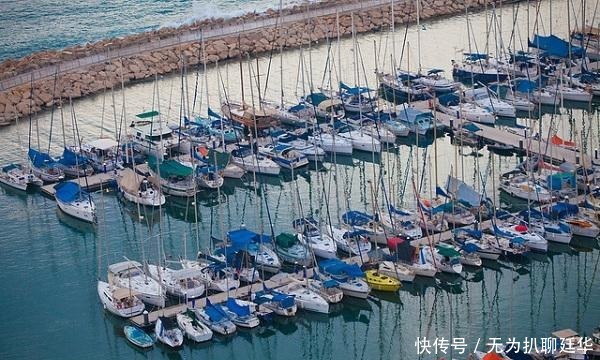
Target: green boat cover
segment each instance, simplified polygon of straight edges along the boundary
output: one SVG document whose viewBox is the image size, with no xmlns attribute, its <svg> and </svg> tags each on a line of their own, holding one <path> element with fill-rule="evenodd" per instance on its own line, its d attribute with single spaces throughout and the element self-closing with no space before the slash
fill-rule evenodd
<svg viewBox="0 0 600 360">
<path fill-rule="evenodd" d="M 296 236 L 288 233 L 282 233 L 276 237 L 276 242 L 277 246 L 284 248 L 289 248 L 293 246 L 296 242 L 297 241 Z"/>
<path fill-rule="evenodd" d="M 154 117 L 159 115 L 159 112 L 154 110 L 150 111 L 138 114 L 135 116 L 141 119 L 144 119 Z"/>
<path fill-rule="evenodd" d="M 446 246 L 439 246 L 438 244 L 437 249 L 439 254 L 450 258 L 455 257 L 459 257 L 460 255 L 460 253 L 454 249 L 450 247 Z"/>
<path fill-rule="evenodd" d="M 175 177 L 185 177 L 189 176 L 193 174 L 193 169 L 180 163 L 175 160 L 166 160 L 160 163 L 156 158 L 151 156 L 148 160 L 148 164 L 152 170 L 158 173 L 160 170 L 160 175 L 162 178 Z"/>
</svg>

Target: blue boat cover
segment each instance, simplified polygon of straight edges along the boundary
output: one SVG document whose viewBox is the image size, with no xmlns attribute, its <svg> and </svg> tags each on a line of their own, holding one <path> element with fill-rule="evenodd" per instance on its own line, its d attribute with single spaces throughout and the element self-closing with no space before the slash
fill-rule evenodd
<svg viewBox="0 0 600 360">
<path fill-rule="evenodd" d="M 221 115 L 215 112 L 209 107 L 207 110 L 208 116 L 210 117 L 212 117 L 220 119 L 223 117 Z"/>
<path fill-rule="evenodd" d="M 47 153 L 41 152 L 31 148 L 28 151 L 28 155 L 30 159 L 35 167 L 49 166 L 53 166 L 56 165 L 56 161 Z"/>
<path fill-rule="evenodd" d="M 476 132 L 482 129 L 473 123 L 468 123 L 468 124 L 463 126 L 463 128 L 471 132 Z"/>
<path fill-rule="evenodd" d="M 226 305 L 228 309 L 234 313 L 239 316 L 246 316 L 250 315 L 250 309 L 248 305 L 241 305 L 233 298 L 229 297 L 227 300 Z"/>
<path fill-rule="evenodd" d="M 313 93 L 307 96 L 307 100 L 314 106 L 316 106 L 320 104 L 322 102 L 329 99 L 325 94 L 321 93 Z"/>
<path fill-rule="evenodd" d="M 328 288 L 332 288 L 337 287 L 339 286 L 339 282 L 335 281 L 337 280 L 330 279 L 322 282 L 323 286 L 328 289 Z"/>
<path fill-rule="evenodd" d="M 295 105 L 288 109 L 289 112 L 294 113 L 299 112 L 303 110 L 308 108 L 308 106 L 306 104 L 302 103 Z"/>
<path fill-rule="evenodd" d="M 436 187 L 436 195 L 442 196 L 448 198 L 450 197 L 441 187 L 437 186 Z"/>
<path fill-rule="evenodd" d="M 267 243 L 271 243 L 271 237 L 267 235 L 263 234 L 262 235 L 251 231 L 245 228 L 241 228 L 241 229 L 229 231 L 227 235 L 233 246 L 237 246 L 240 248 L 245 248 L 250 243 L 260 243 L 258 242 Z"/>
<path fill-rule="evenodd" d="M 464 232 L 468 234 L 468 235 L 477 239 L 481 239 L 482 235 L 482 232 L 479 230 L 470 229 L 466 228 L 458 228 L 454 230 L 454 233 L 457 234 L 461 232 Z"/>
<path fill-rule="evenodd" d="M 567 58 L 569 55 L 569 47 L 570 47 L 572 56 L 577 57 L 582 57 L 585 52 L 583 48 L 571 45 L 565 40 L 561 39 L 554 35 L 542 36 L 535 34 L 533 40 L 529 42 L 529 47 L 533 48 L 537 48 L 545 51 L 546 55 L 563 58 Z"/>
<path fill-rule="evenodd" d="M 206 305 L 204 309 L 206 313 L 209 317 L 211 321 L 215 322 L 219 322 L 224 319 L 228 318 L 226 314 L 220 306 L 218 307 L 210 303 L 210 302 L 207 298 L 206 303 Z"/>
<path fill-rule="evenodd" d="M 460 97 L 453 93 L 449 93 L 444 95 L 443 95 L 438 98 L 439 103 L 443 105 L 444 106 L 456 106 L 460 104 Z"/>
<path fill-rule="evenodd" d="M 62 157 L 59 161 L 60 164 L 67 166 L 71 166 L 84 165 L 88 163 L 88 159 L 86 157 L 76 153 L 68 148 L 64 148 Z"/>
<path fill-rule="evenodd" d="M 340 81 L 340 89 L 344 90 L 347 94 L 353 95 L 357 95 L 368 92 L 372 91 L 373 90 L 366 87 L 350 87 L 344 83 Z"/>
<path fill-rule="evenodd" d="M 480 246 L 479 248 L 476 244 L 470 243 L 468 243 L 463 246 L 462 245 L 462 250 L 463 250 L 468 253 L 474 253 L 480 250 Z"/>
<path fill-rule="evenodd" d="M 363 277 L 364 273 L 357 264 L 348 264 L 338 259 L 327 259 L 329 260 L 324 260 L 319 263 L 319 266 L 323 271 L 332 275 L 343 276 L 347 276 L 352 278 L 359 277 Z"/>
<path fill-rule="evenodd" d="M 72 202 L 79 199 L 84 198 L 88 196 L 81 188 L 77 183 L 70 181 L 62 182 L 54 186 L 56 198 L 63 202 L 68 203 Z"/>
<path fill-rule="evenodd" d="M 469 207 L 476 207 L 480 206 L 482 196 L 476 192 L 473 187 L 468 185 L 460 179 L 450 176 L 448 176 L 446 184 L 446 190 L 448 193 L 453 195 L 456 199 L 460 199 L 460 202 L 465 204 Z"/>
<path fill-rule="evenodd" d="M 424 117 L 430 119 L 433 117 L 430 111 L 426 111 L 420 110 L 410 107 L 405 104 L 402 104 L 403 109 L 398 111 L 398 120 L 411 124 L 416 123 L 419 119 Z"/>
<path fill-rule="evenodd" d="M 550 208 L 549 214 L 552 218 L 557 219 L 563 218 L 570 215 L 576 215 L 579 211 L 579 207 L 576 205 L 563 202 L 559 202 Z"/>
<path fill-rule="evenodd" d="M 373 216 L 370 215 L 359 211 L 348 211 L 342 215 L 342 220 L 347 224 L 353 226 L 362 226 L 373 220 Z"/>
<path fill-rule="evenodd" d="M 577 186 L 576 181 L 576 177 L 574 172 L 565 172 L 561 173 L 557 173 L 547 176 L 547 181 L 549 190 L 560 190 L 566 188 L 574 188 Z"/>
</svg>

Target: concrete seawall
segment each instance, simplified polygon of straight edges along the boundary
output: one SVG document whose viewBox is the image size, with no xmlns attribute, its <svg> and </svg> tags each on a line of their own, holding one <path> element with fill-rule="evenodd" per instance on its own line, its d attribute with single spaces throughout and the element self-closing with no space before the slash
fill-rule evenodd
<svg viewBox="0 0 600 360">
<path fill-rule="evenodd" d="M 282 48 L 296 48 L 321 39 L 337 37 L 339 20 L 339 32 L 343 37 L 352 33 L 352 15 L 357 33 L 388 29 L 391 21 L 391 1 L 372 0 L 355 2 L 326 1 L 316 4 L 285 9 L 281 15 L 272 9 L 260 14 L 250 14 L 230 19 L 209 19 L 176 29 L 170 28 L 96 43 L 63 50 L 37 53 L 19 60 L 8 60 L 0 63 L 0 125 L 9 125 L 16 119 L 51 107 L 62 100 L 78 98 L 120 85 L 122 78 L 124 83 L 150 78 L 180 70 L 183 65 L 190 66 L 201 64 L 204 60 L 200 39 L 204 38 L 206 59 L 208 63 L 239 57 L 240 54 L 258 54 Z M 481 9 L 487 0 L 421 0 L 421 19 L 464 13 L 466 5 L 471 10 Z M 395 1 L 394 6 L 394 19 L 396 24 L 416 21 L 416 5 L 414 1 Z M 33 79 L 33 92 L 30 85 Z"/>
</svg>

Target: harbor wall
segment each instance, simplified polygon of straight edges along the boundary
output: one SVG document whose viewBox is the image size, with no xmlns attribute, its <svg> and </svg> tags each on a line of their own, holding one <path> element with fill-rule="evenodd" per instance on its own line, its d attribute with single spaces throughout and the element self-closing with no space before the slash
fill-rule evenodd
<svg viewBox="0 0 600 360">
<path fill-rule="evenodd" d="M 17 119 L 49 108 L 58 103 L 79 98 L 128 83 L 178 71 L 184 66 L 192 67 L 203 63 L 205 54 L 207 62 L 211 65 L 218 61 L 273 51 L 304 46 L 311 42 L 337 37 L 339 20 L 339 33 L 343 36 L 351 35 L 353 22 L 357 33 L 389 29 L 391 20 L 391 5 L 389 1 L 373 1 L 369 7 L 364 6 L 348 11 L 340 10 L 340 1 L 328 0 L 316 4 L 300 5 L 285 9 L 281 12 L 270 9 L 262 13 L 251 13 L 231 19 L 207 19 L 177 28 L 168 28 L 56 51 L 39 52 L 18 60 L 6 60 L 0 64 L 0 80 L 15 80 L 15 84 L 0 91 L 0 125 L 9 125 Z M 470 11 L 482 8 L 488 0 L 421 0 L 420 19 L 427 19 L 464 13 L 467 5 Z M 416 21 L 416 1 L 396 1 L 394 5 L 394 20 L 397 25 Z M 200 39 L 202 33 L 226 28 L 231 30 L 227 36 L 215 36 L 204 40 L 204 53 Z M 36 69 L 44 69 L 52 75 L 36 78 Z M 72 70 L 60 70 L 67 63 L 76 65 Z M 130 53 L 130 55 L 110 56 L 116 54 Z M 161 46 L 166 43 L 177 45 Z M 295 18 L 300 20 L 285 22 Z M 277 19 L 283 19 L 280 25 Z M 319 16 L 308 15 L 323 14 Z"/>
</svg>

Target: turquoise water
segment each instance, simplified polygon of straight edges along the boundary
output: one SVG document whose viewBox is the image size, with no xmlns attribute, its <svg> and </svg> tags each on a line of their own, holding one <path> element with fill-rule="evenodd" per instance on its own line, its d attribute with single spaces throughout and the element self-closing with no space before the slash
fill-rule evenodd
<svg viewBox="0 0 600 360">
<path fill-rule="evenodd" d="M 557 329 L 570 328 L 588 334 L 598 323 L 600 288 L 597 277 L 600 260 L 598 241 L 578 239 L 570 246 L 552 246 L 549 255 L 536 255 L 521 263 L 489 263 L 480 271 L 466 271 L 463 278 L 443 276 L 435 281 L 404 285 L 398 295 L 376 294 L 377 301 L 347 301 L 329 317 L 302 312 L 294 319 L 280 320 L 255 331 L 242 331 L 233 338 L 220 338 L 203 345 L 187 344 L 177 353 L 158 346 L 146 353 L 129 346 L 122 332 L 122 321 L 103 312 L 96 293 L 96 279 L 106 277 L 106 265 L 126 258 L 155 261 L 160 247 L 168 257 L 193 256 L 197 249 L 206 249 L 210 235 L 222 237 L 223 233 L 244 223 L 251 229 L 269 231 L 265 201 L 273 221 L 275 233 L 290 229 L 291 220 L 300 215 L 296 192 L 297 188 L 304 213 L 313 212 L 327 218 L 326 204 L 335 220 L 338 201 L 343 212 L 349 203 L 353 209 L 370 211 L 374 207 L 369 183 L 379 171 L 379 162 L 386 167 L 386 188 L 395 202 L 414 207 L 413 189 L 409 180 L 402 198 L 404 175 L 412 157 L 411 173 L 424 174 L 421 196 L 429 196 L 436 184 L 443 184 L 449 171 L 475 185 L 481 171 L 490 179 L 518 163 L 516 158 L 493 157 L 493 166 L 487 166 L 491 159 L 484 149 L 481 157 L 464 156 L 443 136 L 436 140 L 419 138 L 419 147 L 414 146 L 414 138 L 383 154 L 380 161 L 369 154 L 339 159 L 337 192 L 333 181 L 334 165 L 326 162 L 319 172 L 313 169 L 262 180 L 265 184 L 257 199 L 249 182 L 232 182 L 218 193 L 201 193 L 195 205 L 171 198 L 162 212 L 143 212 L 141 220 L 135 209 L 119 201 L 112 191 L 92 194 L 100 211 L 98 227 L 89 227 L 59 213 L 54 202 L 38 194 L 22 194 L 0 188 L 0 270 L 2 322 L 0 329 L 0 359 L 146 359 L 181 358 L 224 359 L 417 359 L 414 343 L 417 337 L 466 337 L 469 352 L 481 336 L 480 350 L 488 337 L 542 338 Z M 119 115 L 125 98 L 127 116 L 158 106 L 165 117 L 173 122 L 179 112 L 181 78 L 176 75 L 159 79 L 156 83 L 140 83 L 114 93 L 101 94 L 73 103 L 83 140 L 114 133 L 113 105 Z M 426 23 L 422 36 L 422 66 L 448 68 L 458 49 L 466 48 L 464 18 L 459 17 Z M 563 138 L 578 139 L 585 128 L 587 151 L 599 147 L 599 111 L 588 108 L 562 111 L 560 115 L 543 115 L 542 129 L 554 128 Z M 194 112 L 206 112 L 206 103 L 217 109 L 223 83 L 230 98 L 240 97 L 238 63 L 222 64 L 207 71 L 209 100 L 201 90 Z M 365 76 L 373 87 L 373 40 L 378 43 L 379 68 L 390 68 L 380 60 L 389 57 L 393 41 L 398 52 L 401 47 L 403 30 L 392 36 L 386 32 L 360 36 L 358 42 L 364 55 Z M 50 132 L 53 136 L 51 150 L 58 155 L 63 144 L 63 129 L 68 143 L 70 135 L 70 107 L 65 106 L 63 120 L 57 110 L 54 115 L 54 128 L 50 131 L 50 112 L 34 117 L 33 133 L 38 133 L 40 146 L 46 148 Z M 23 158 L 18 146 L 27 142 L 28 124 L 24 123 L 1 130 L 0 155 L 2 163 Z M 300 51 L 283 53 L 284 93 L 290 102 L 303 87 L 296 83 Z M 346 39 L 340 43 L 341 58 L 335 57 L 336 70 L 341 67 L 342 79 L 353 83 L 352 40 Z M 311 52 L 314 83 L 320 85 L 328 48 L 322 43 Z M 267 97 L 276 99 L 280 91 L 279 57 L 273 59 Z M 409 27 L 411 66 L 416 63 L 416 27 Z M 185 77 L 191 99 L 197 76 L 192 72 Z M 475 29 L 485 28 L 485 17 L 480 14 L 471 17 Z M 259 58 L 262 87 L 270 59 Z M 520 8 L 519 30 L 527 33 L 525 9 Z M 506 7 L 502 13 L 505 27 L 514 10 Z M 557 19 L 553 28 L 564 32 L 566 19 Z M 159 90 L 160 104 L 152 106 L 155 84 Z M 494 191 L 491 195 L 508 205 L 510 200 Z M 567 3 L 553 1 L 555 15 Z M 200 73 L 198 89 L 204 89 L 204 74 Z M 247 79 L 247 66 L 257 66 L 254 62 L 242 64 Z M 483 34 L 478 34 L 477 43 L 484 44 Z M 323 183 L 329 195 L 322 198 Z M 540 15 L 548 18 L 546 5 Z M 519 124 L 528 124 L 530 120 L 518 119 Z M 454 353 L 456 360 L 467 357 Z M 245 95 L 250 96 L 248 80 Z"/>
<path fill-rule="evenodd" d="M 231 17 L 255 10 L 259 11 L 278 6 L 280 1 L 272 0 L 179 0 L 175 1 L 145 0 L 128 1 L 124 0 L 102 0 L 86 1 L 78 0 L 58 3 L 54 1 L 42 0 L 16 1 L 0 0 L 0 61 L 9 58 L 19 58 L 36 51 L 60 49 L 66 47 L 155 29 L 165 26 L 178 26 L 195 20 L 216 17 Z M 283 2 L 284 6 L 294 3 L 288 0 Z"/>
</svg>

